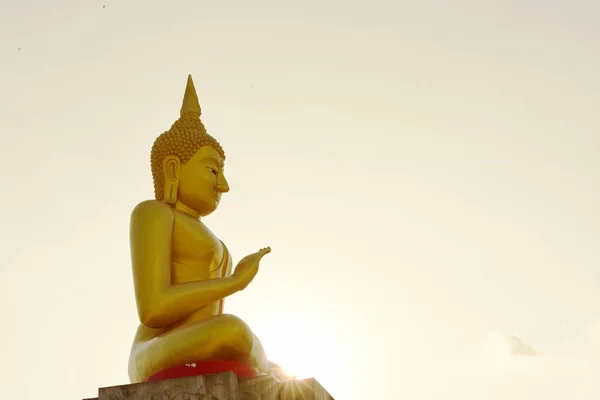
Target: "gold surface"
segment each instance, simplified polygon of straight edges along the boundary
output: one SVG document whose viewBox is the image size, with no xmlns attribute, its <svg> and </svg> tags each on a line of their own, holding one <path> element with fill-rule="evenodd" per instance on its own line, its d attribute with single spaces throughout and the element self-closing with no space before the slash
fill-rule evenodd
<svg viewBox="0 0 600 400">
<path fill-rule="evenodd" d="M 232 273 L 232 262 L 228 249 L 200 219 L 216 210 L 222 194 L 230 190 L 224 174 L 225 155 L 217 141 L 207 133 L 200 119 L 200 108 L 192 80 L 189 76 L 180 117 L 168 131 L 159 136 L 152 149 L 151 160 L 156 199 L 142 202 L 135 207 L 131 215 L 130 241 L 135 293 L 140 324 L 134 339 L 129 360 L 129 375 L 132 382 L 139 382 L 164 369 L 189 363 L 214 360 L 231 360 L 248 362 L 261 372 L 269 372 L 269 363 L 259 340 L 242 320 L 235 316 L 223 313 L 223 299 L 247 286 L 258 272 L 260 260 L 271 248 L 262 249 L 242 259 Z"/>
</svg>

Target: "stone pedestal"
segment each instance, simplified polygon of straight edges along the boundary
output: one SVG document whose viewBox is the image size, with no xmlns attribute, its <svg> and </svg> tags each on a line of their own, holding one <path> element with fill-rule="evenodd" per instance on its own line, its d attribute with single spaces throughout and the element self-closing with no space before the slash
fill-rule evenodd
<svg viewBox="0 0 600 400">
<path fill-rule="evenodd" d="M 274 378 L 265 376 L 241 379 L 231 372 L 196 376 L 101 388 L 98 392 L 98 398 L 86 400 L 333 400 L 332 396 L 314 379 L 279 381 Z"/>
</svg>

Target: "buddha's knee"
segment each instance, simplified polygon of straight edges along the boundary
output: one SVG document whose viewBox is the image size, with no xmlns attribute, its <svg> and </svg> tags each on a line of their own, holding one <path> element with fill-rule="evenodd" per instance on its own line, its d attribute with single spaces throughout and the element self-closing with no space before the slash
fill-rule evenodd
<svg viewBox="0 0 600 400">
<path fill-rule="evenodd" d="M 252 350 L 254 337 L 252 332 L 246 323 L 236 316 L 228 314 L 222 314 L 219 318 L 220 336 L 223 340 L 223 345 L 228 348 L 237 352 L 241 352 L 249 354 Z"/>
</svg>

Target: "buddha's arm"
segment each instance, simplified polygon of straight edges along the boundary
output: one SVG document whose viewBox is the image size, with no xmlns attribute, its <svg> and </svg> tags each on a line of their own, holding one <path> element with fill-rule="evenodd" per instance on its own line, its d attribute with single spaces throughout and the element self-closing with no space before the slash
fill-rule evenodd
<svg viewBox="0 0 600 400">
<path fill-rule="evenodd" d="M 134 209 L 131 219 L 131 253 L 136 296 L 139 318 L 144 325 L 153 328 L 158 328 L 166 326 L 186 317 L 194 311 L 214 303 L 232 294 L 241 289 L 239 280 L 232 276 L 217 279 L 173 285 L 171 283 L 171 245 L 174 222 L 174 213 L 167 205 L 157 201 L 149 201 L 140 204 Z"/>
</svg>

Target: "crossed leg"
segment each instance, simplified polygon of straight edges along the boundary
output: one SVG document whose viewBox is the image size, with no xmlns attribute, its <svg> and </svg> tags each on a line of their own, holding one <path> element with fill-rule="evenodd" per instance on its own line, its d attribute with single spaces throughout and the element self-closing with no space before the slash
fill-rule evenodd
<svg viewBox="0 0 600 400">
<path fill-rule="evenodd" d="M 145 380 L 156 373 L 169 368 L 199 361 L 220 360 L 225 360 L 246 362 L 262 371 L 268 363 L 260 342 L 253 334 L 248 326 L 239 318 L 229 314 L 221 314 L 205 320 L 181 326 L 146 340 L 140 340 L 137 335 L 132 348 L 129 364 L 129 375 L 132 382 L 140 382 Z"/>
</svg>

